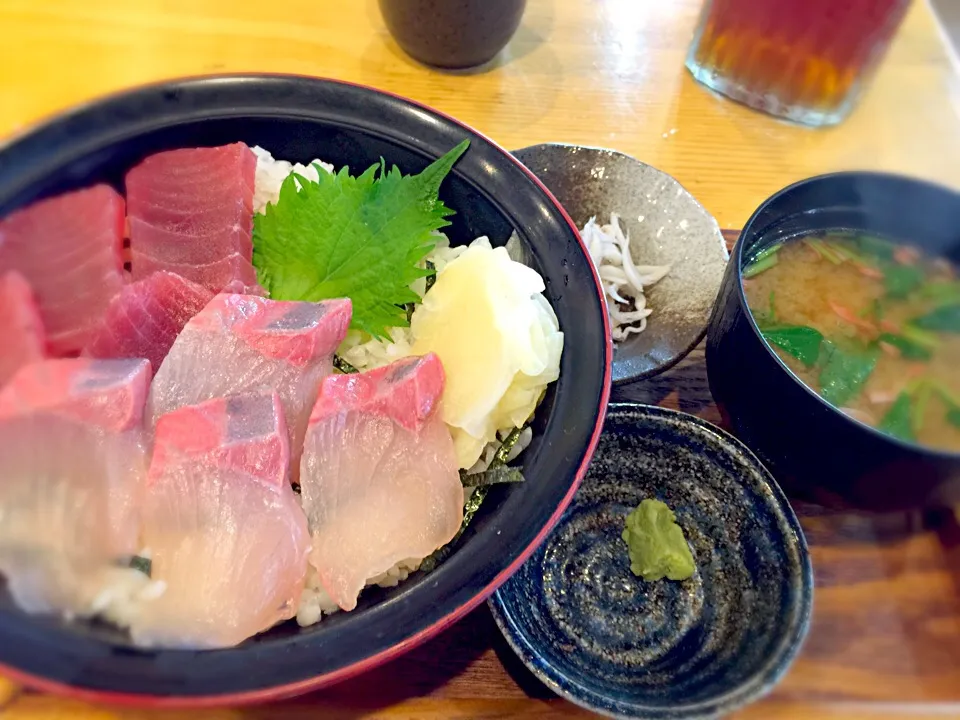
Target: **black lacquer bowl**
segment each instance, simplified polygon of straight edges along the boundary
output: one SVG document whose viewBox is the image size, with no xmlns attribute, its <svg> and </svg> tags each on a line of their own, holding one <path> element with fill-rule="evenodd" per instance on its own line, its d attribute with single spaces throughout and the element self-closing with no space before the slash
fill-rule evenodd
<svg viewBox="0 0 960 720">
<path fill-rule="evenodd" d="M 549 537 L 524 565 L 489 601 L 494 618 L 509 644 L 534 675 L 562 697 L 606 716 L 652 720 L 701 720 L 723 716 L 770 691 L 791 665 L 807 632 L 812 609 L 813 579 L 806 545 L 796 517 L 769 473 L 742 444 L 699 418 L 663 408 L 612 403 L 592 465 L 574 499 Z M 621 537 L 627 514 L 647 497 L 664 501 L 674 512 L 690 546 L 698 569 L 688 580 L 646 582 L 632 574 L 627 548 Z"/>
<path fill-rule="evenodd" d="M 960 194 L 936 185 L 905 177 L 865 172 L 849 172 L 816 177 L 794 184 L 768 199 L 747 222 L 732 255 L 708 329 L 706 357 L 711 392 L 730 426 L 769 466 L 788 493 L 804 494 L 828 503 L 880 510 L 895 510 L 960 501 L 960 454 L 936 450 L 896 439 L 847 416 L 802 383 L 765 343 L 748 308 L 742 284 L 742 269 L 756 252 L 779 241 L 820 231 L 841 228 L 870 232 L 891 240 L 916 245 L 930 254 L 960 263 Z"/>
<path fill-rule="evenodd" d="M 605 307 L 594 269 L 569 218 L 539 181 L 505 151 L 471 129 L 431 109 L 386 93 L 333 81 L 291 76 L 235 76 L 193 79 L 151 86 L 97 101 L 22 136 L 0 149 L 0 216 L 40 198 L 105 180 L 121 190 L 124 172 L 148 154 L 166 149 L 243 142 L 264 147 L 280 158 L 306 162 L 315 157 L 361 170 L 383 158 L 413 174 L 467 137 L 472 145 L 443 185 L 442 199 L 457 212 L 448 233 L 456 245 L 485 234 L 502 245 L 515 227 L 525 243 L 530 261 L 545 278 L 547 294 L 567 339 L 559 379 L 549 390 L 534 424 L 535 439 L 523 457 L 525 483 L 493 490 L 452 556 L 429 575 L 418 574 L 394 589 L 365 592 L 356 611 L 334 615 L 305 630 L 290 622 L 229 650 L 202 652 L 138 650 L 121 633 L 102 626 L 25 615 L 16 608 L 0 583 L 0 671 L 37 688 L 99 700 L 156 705 L 221 705 L 276 699 L 322 687 L 384 662 L 433 635 L 467 613 L 513 573 L 542 540 L 572 498 L 597 443 L 609 393 L 612 351 Z"/>
</svg>

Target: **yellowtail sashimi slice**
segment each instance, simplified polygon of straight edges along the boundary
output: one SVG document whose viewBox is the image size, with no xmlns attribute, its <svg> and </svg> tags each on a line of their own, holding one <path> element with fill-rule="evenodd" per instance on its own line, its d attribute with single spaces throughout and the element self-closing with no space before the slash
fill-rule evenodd
<svg viewBox="0 0 960 720">
<path fill-rule="evenodd" d="M 155 598 L 142 600 L 129 617 L 131 636 L 140 645 L 199 649 L 230 647 L 295 615 L 304 582 L 309 544 L 306 520 L 289 482 L 289 445 L 282 409 L 276 392 L 223 397 L 166 414 L 158 421 L 143 510 L 143 540 L 152 557 L 151 579 L 165 589 Z"/>
<path fill-rule="evenodd" d="M 83 614 L 89 611 L 105 572 L 137 550 L 138 521 L 136 507 L 146 468 L 142 429 L 144 404 L 151 370 L 147 360 L 95 360 L 86 358 L 41 361 L 22 368 L 0 394 L 0 569 L 16 602 L 28 612 L 61 612 Z"/>
<path fill-rule="evenodd" d="M 366 581 L 387 571 L 400 561 L 424 557 L 453 538 L 463 519 L 463 493 L 452 439 L 438 410 L 445 378 L 439 357 L 433 354 L 418 358 L 407 358 L 367 373 L 329 376 L 324 382 L 307 431 L 300 478 L 303 504 L 314 540 L 310 559 L 328 596 L 344 610 L 353 610 Z"/>
<path fill-rule="evenodd" d="M 221 294 L 213 298 L 204 309 L 187 323 L 156 373 L 151 389 L 148 409 L 151 425 L 162 415 L 184 406 L 234 394 L 275 389 L 280 397 L 291 438 L 295 479 L 304 432 L 322 380 L 331 373 L 333 355 L 346 333 L 351 317 L 351 304 L 348 299 L 324 301 L 320 303 L 275 301 L 249 295 Z"/>
</svg>

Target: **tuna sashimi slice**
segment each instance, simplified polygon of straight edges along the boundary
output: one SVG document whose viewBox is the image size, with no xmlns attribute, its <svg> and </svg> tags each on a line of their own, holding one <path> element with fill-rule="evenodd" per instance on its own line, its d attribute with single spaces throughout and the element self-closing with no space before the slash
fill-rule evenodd
<svg viewBox="0 0 960 720">
<path fill-rule="evenodd" d="M 206 306 L 213 296 L 212 292 L 173 273 L 159 272 L 144 279 L 125 286 L 109 305 L 103 322 L 86 347 L 84 355 L 101 358 L 147 358 L 154 370 L 158 369 L 186 323 Z"/>
<path fill-rule="evenodd" d="M 34 203 L 0 221 L 0 272 L 13 269 L 21 273 L 35 291 L 46 331 L 49 350 L 56 355 L 76 354 L 82 349 L 99 324 L 110 301 L 120 290 L 124 282 L 122 251 L 124 231 L 124 201 L 113 189 L 104 184 Z"/>
<path fill-rule="evenodd" d="M 3 339 L 3 349 L 0 353 L 0 388 L 4 385 L 20 367 L 44 358 L 46 342 L 40 311 L 33 292 L 28 283 L 21 274 L 15 271 L 10 271 L 0 277 L 0 335 Z"/>
<path fill-rule="evenodd" d="M 134 250 L 131 254 L 134 279 L 142 279 L 161 271 L 174 273 L 208 289 L 213 292 L 218 292 L 240 288 L 246 293 L 248 288 L 253 288 L 257 286 L 256 272 L 249 259 L 238 252 L 206 264 L 175 263 L 159 261 L 148 255 Z"/>
<path fill-rule="evenodd" d="M 362 374 L 332 375 L 324 381 L 306 433 L 300 476 L 302 500 L 313 538 L 310 562 L 316 569 L 324 590 L 343 610 L 353 610 L 364 584 L 402 561 L 422 558 L 452 539 L 462 523 L 464 498 L 453 441 L 437 410 L 445 379 L 439 358 L 432 354 L 417 358 L 408 358 Z"/>
<path fill-rule="evenodd" d="M 295 615 L 305 579 L 310 540 L 305 516 L 289 483 L 289 446 L 282 408 L 275 392 L 223 397 L 163 415 L 157 424 L 154 450 L 143 503 L 143 541 L 152 553 L 152 579 L 167 586 L 159 598 L 142 601 L 129 618 L 132 637 L 140 645 L 201 649 L 232 646 Z"/>
<path fill-rule="evenodd" d="M 137 505 L 147 466 L 142 429 L 144 403 L 151 374 L 147 360 L 97 360 L 80 358 L 42 361 L 23 367 L 0 394 L 0 569 L 16 602 L 28 612 L 92 613 L 94 601 L 117 561 L 137 551 L 138 523 Z"/>
<path fill-rule="evenodd" d="M 351 302 L 346 299 L 317 303 L 276 301 L 248 295 L 219 294 L 184 327 L 157 373 L 152 385 L 148 407 L 152 423 L 162 415 L 181 407 L 228 395 L 273 388 L 280 395 L 290 433 L 294 459 L 299 460 L 304 430 L 323 378 L 331 373 L 333 354 L 343 339 L 351 319 Z M 292 476 L 299 474 L 297 464 Z"/>
<path fill-rule="evenodd" d="M 134 278 L 138 280 L 150 272 L 138 262 L 138 253 L 160 263 L 208 265 L 236 253 L 249 262 L 252 256 L 253 201 L 256 159 L 252 151 L 242 142 L 219 147 L 171 150 L 150 156 L 127 173 L 126 184 Z"/>
</svg>

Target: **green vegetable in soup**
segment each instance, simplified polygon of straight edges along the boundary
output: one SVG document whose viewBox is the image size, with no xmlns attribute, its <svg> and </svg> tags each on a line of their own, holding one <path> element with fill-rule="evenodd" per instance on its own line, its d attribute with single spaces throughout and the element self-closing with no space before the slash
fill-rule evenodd
<svg viewBox="0 0 960 720">
<path fill-rule="evenodd" d="M 911 396 L 906 392 L 901 392 L 893 404 L 881 420 L 877 429 L 905 441 L 916 442 L 916 436 L 914 432 L 912 419 L 913 409 Z"/>
<path fill-rule="evenodd" d="M 927 381 L 934 394 L 938 396 L 946 407 L 945 421 L 954 427 L 960 429 L 960 398 L 953 393 L 941 382 L 934 380 Z"/>
<path fill-rule="evenodd" d="M 944 332 L 947 333 L 960 333 L 960 303 L 955 304 L 943 305 L 913 320 L 912 323 L 915 327 L 925 330 Z"/>
<path fill-rule="evenodd" d="M 775 254 L 770 254 L 761 259 L 755 260 L 744 268 L 742 274 L 744 278 L 749 279 L 777 265 L 779 257 Z"/>
<path fill-rule="evenodd" d="M 887 296 L 896 299 L 904 299 L 921 286 L 925 278 L 925 272 L 921 267 L 914 265 L 889 264 L 884 269 L 884 285 Z"/>
<path fill-rule="evenodd" d="M 874 300 L 857 313 L 858 317 L 865 318 L 877 322 L 883 321 L 884 313 L 884 306 L 879 298 Z"/>
<path fill-rule="evenodd" d="M 816 329 L 804 326 L 781 324 L 761 328 L 761 334 L 767 342 L 778 347 L 799 360 L 808 367 L 815 365 L 819 358 L 823 335 Z"/>
<path fill-rule="evenodd" d="M 896 248 L 895 244 L 887 240 L 868 235 L 856 235 L 854 241 L 860 253 L 883 262 L 893 262 L 894 258 L 894 253 Z"/>
<path fill-rule="evenodd" d="M 775 266 L 778 262 L 778 258 L 777 254 L 782 244 L 774 244 L 763 249 L 754 255 L 752 259 L 744 268 L 742 272 L 743 277 L 747 279 L 751 278 Z"/>
<path fill-rule="evenodd" d="M 877 264 L 874 258 L 858 252 L 854 243 L 848 240 L 839 240 L 841 241 L 827 242 L 824 244 L 843 260 L 849 261 L 858 266 L 865 267 L 873 267 Z"/>
<path fill-rule="evenodd" d="M 843 406 L 859 394 L 875 367 L 880 353 L 876 349 L 842 348 L 830 341 L 824 341 L 825 360 L 819 378 L 821 396 L 833 405 L 839 407 Z"/>
<path fill-rule="evenodd" d="M 839 255 L 836 251 L 821 239 L 807 238 L 803 242 L 823 258 L 834 264 L 839 264 L 843 262 L 843 257 Z"/>
<path fill-rule="evenodd" d="M 766 311 L 762 310 L 756 310 L 753 314 L 759 328 L 769 327 L 776 324 L 777 318 L 775 300 L 775 292 L 771 291 L 769 295 L 768 309 Z"/>
<path fill-rule="evenodd" d="M 960 281 L 942 281 L 940 282 L 932 282 L 924 285 L 918 292 L 918 297 L 922 299 L 932 301 L 938 305 L 951 305 L 960 303 Z"/>
<path fill-rule="evenodd" d="M 647 581 L 659 580 L 665 577 L 678 581 L 688 579 L 695 572 L 695 562 L 682 530 L 675 521 L 675 515 L 665 503 L 652 499 L 646 499 L 627 516 L 625 526 L 621 536 L 627 545 L 631 570 L 636 575 Z"/>
<path fill-rule="evenodd" d="M 909 337 L 887 333 L 883 333 L 879 336 L 878 341 L 888 344 L 899 349 L 902 357 L 909 360 L 928 361 L 932 358 L 932 352 L 929 346 L 917 342 Z"/>
<path fill-rule="evenodd" d="M 960 429 L 960 407 L 953 407 L 948 410 L 946 416 L 946 420 L 953 426 Z"/>
<path fill-rule="evenodd" d="M 945 258 L 932 257 L 919 248 L 840 229 L 803 237 L 781 244 L 776 252 L 777 264 L 743 285 L 759 332 L 772 350 L 789 364 L 799 379 L 828 403 L 896 437 L 940 449 L 960 451 L 960 284 L 959 269 Z M 762 270 L 763 254 L 757 254 L 754 271 Z M 774 291 L 780 308 L 772 308 Z"/>
<path fill-rule="evenodd" d="M 915 438 L 922 431 L 928 406 L 933 395 L 934 387 L 928 382 L 923 382 L 916 391 L 913 398 L 911 418 L 911 424 Z"/>
<path fill-rule="evenodd" d="M 915 344 L 923 346 L 931 350 L 937 350 L 941 345 L 941 340 L 937 337 L 935 333 L 920 329 L 907 323 L 900 330 L 900 335 Z"/>
</svg>

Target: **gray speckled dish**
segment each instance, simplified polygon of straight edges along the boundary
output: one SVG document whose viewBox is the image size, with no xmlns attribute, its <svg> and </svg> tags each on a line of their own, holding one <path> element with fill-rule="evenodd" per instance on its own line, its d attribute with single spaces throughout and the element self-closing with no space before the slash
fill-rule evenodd
<svg viewBox="0 0 960 720">
<path fill-rule="evenodd" d="M 813 579 L 806 544 L 794 513 L 769 473 L 744 446 L 724 432 L 693 416 L 648 405 L 611 404 L 601 440 L 587 475 L 573 501 L 545 543 L 488 601 L 496 622 L 507 641 L 529 670 L 553 691 L 579 705 L 608 716 L 654 720 L 706 719 L 723 716 L 769 692 L 792 663 L 806 634 L 812 610 Z M 621 537 L 625 516 L 645 498 L 660 498 L 674 511 L 694 554 L 698 570 L 687 580 L 646 582 L 632 574 L 626 546 Z"/>
<path fill-rule="evenodd" d="M 646 292 L 648 304 L 654 310 L 643 333 L 633 335 L 615 347 L 612 375 L 613 383 L 625 383 L 652 376 L 674 365 L 702 341 L 729 255 L 717 222 L 672 176 L 615 150 L 560 144 L 541 144 L 514 151 L 514 155 L 541 179 L 580 228 L 594 215 L 601 224 L 608 224 L 611 212 L 619 214 L 624 232 L 630 234 L 632 255 L 637 264 L 671 264 L 671 272 Z"/>
</svg>

